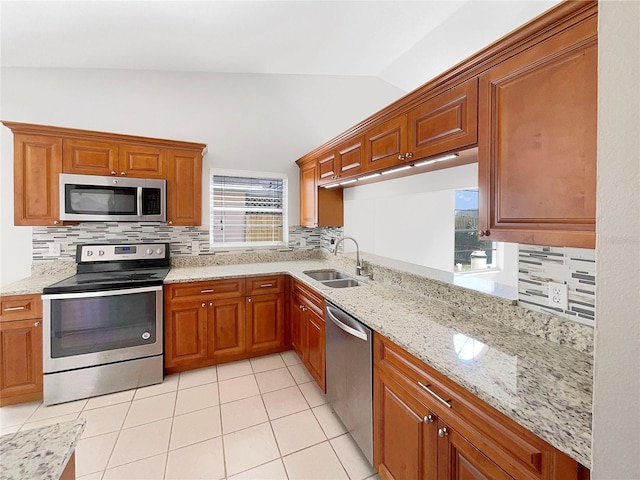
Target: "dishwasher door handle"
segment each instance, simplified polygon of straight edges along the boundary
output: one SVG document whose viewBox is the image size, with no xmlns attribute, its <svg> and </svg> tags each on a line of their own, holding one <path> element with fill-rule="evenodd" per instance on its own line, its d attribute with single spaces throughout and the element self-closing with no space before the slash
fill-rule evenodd
<svg viewBox="0 0 640 480">
<path fill-rule="evenodd" d="M 348 325 L 341 320 L 336 317 L 335 311 L 331 306 L 327 306 L 326 311 L 330 319 L 334 324 L 347 333 L 360 339 L 368 342 L 368 336 L 365 332 L 358 328 L 360 326 L 354 324 Z M 344 319 L 350 323 L 348 318 Z"/>
</svg>

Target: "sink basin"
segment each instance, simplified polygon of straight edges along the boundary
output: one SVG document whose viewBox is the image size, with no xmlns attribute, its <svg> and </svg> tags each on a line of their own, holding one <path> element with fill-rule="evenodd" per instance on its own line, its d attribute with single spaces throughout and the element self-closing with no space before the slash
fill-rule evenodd
<svg viewBox="0 0 640 480">
<path fill-rule="evenodd" d="M 342 288 L 355 287 L 365 285 L 364 283 L 354 279 L 350 278 L 341 278 L 343 279 L 332 280 L 328 280 L 321 282 L 324 285 L 333 288 Z"/>
<path fill-rule="evenodd" d="M 303 273 L 308 276 L 315 280 L 323 282 L 324 281 L 340 279 L 349 279 L 350 276 L 342 272 L 336 270 L 330 269 L 324 269 L 326 270 L 304 271 Z"/>
</svg>

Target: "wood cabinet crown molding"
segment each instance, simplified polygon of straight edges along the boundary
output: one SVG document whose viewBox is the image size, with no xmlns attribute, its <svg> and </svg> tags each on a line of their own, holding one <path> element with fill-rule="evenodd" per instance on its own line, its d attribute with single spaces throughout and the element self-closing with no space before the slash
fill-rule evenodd
<svg viewBox="0 0 640 480">
<path fill-rule="evenodd" d="M 364 133 L 367 129 L 404 113 L 425 101 L 487 70 L 519 52 L 555 35 L 566 27 L 567 23 L 576 23 L 597 15 L 597 0 L 567 0 L 499 39 L 396 101 L 306 154 L 295 162 L 299 165 L 324 153 L 352 137 Z"/>
<path fill-rule="evenodd" d="M 131 145 L 140 145 L 179 150 L 185 150 L 196 151 L 205 155 L 207 151 L 207 145 L 202 143 L 189 142 L 155 138 L 94 131 L 63 127 L 50 126 L 16 122 L 3 120 L 0 122 L 14 133 L 33 135 L 53 136 L 67 138 L 81 139 L 106 140 L 124 143 Z"/>
</svg>

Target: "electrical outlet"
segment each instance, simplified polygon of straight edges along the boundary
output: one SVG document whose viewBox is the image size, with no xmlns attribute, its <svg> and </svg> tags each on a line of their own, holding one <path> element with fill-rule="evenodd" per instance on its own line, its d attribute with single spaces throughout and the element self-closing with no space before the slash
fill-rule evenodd
<svg viewBox="0 0 640 480">
<path fill-rule="evenodd" d="M 191 246 L 192 254 L 196 255 L 197 254 L 200 252 L 200 246 L 199 241 L 195 240 L 191 242 Z"/>
<path fill-rule="evenodd" d="M 61 244 L 59 243 L 50 243 L 48 244 L 49 248 L 49 256 L 56 257 L 62 256 L 61 255 Z"/>
<path fill-rule="evenodd" d="M 550 306 L 564 310 L 568 310 L 568 287 L 566 284 L 553 282 L 548 282 L 548 302 L 549 306 Z"/>
</svg>

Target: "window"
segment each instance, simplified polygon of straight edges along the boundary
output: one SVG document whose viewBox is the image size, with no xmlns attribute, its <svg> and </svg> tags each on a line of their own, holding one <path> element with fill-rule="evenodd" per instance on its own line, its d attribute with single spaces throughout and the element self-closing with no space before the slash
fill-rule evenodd
<svg viewBox="0 0 640 480">
<path fill-rule="evenodd" d="M 470 188 L 455 191 L 455 229 L 454 270 L 459 271 L 479 270 L 496 267 L 496 247 L 495 242 L 478 239 L 478 188 Z"/>
<path fill-rule="evenodd" d="M 287 175 L 267 174 L 212 169 L 211 174 L 210 195 L 210 243 L 212 247 L 280 246 L 288 244 L 287 211 Z"/>
</svg>

